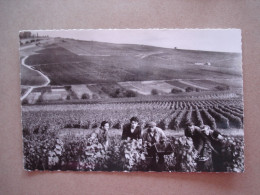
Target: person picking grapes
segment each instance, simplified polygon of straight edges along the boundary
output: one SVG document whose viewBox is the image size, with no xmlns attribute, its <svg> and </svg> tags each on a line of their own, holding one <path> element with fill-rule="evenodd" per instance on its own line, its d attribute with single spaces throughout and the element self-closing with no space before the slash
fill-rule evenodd
<svg viewBox="0 0 260 195">
<path fill-rule="evenodd" d="M 158 155 L 159 158 L 158 163 L 158 167 L 157 165 L 156 158 L 157 154 L 156 151 L 155 144 L 164 144 L 166 140 L 167 139 L 165 134 L 162 129 L 161 129 L 158 127 L 156 127 L 156 123 L 152 121 L 147 124 L 147 128 L 144 131 L 142 136 L 142 140 L 147 151 L 149 157 L 153 157 L 152 158 L 150 165 L 152 170 L 158 170 L 158 168 L 163 166 L 164 164 L 164 155 L 162 154 Z"/>
<path fill-rule="evenodd" d="M 102 121 L 101 124 L 101 126 L 92 133 L 90 138 L 94 140 L 94 139 L 98 139 L 98 142 L 102 144 L 103 145 L 105 149 L 107 149 L 109 144 L 108 135 L 108 133 L 110 125 L 108 121 Z"/>
<path fill-rule="evenodd" d="M 202 133 L 206 135 L 207 136 L 206 143 L 212 151 L 211 156 L 212 154 L 212 163 L 214 171 L 221 172 L 226 171 L 223 162 L 224 160 L 222 154 L 223 142 L 224 138 L 220 132 L 216 130 L 211 130 L 208 126 L 204 126 L 203 128 L 202 126 Z"/>
<path fill-rule="evenodd" d="M 186 128 L 184 132 L 186 137 L 190 137 L 192 139 L 194 147 L 198 152 L 198 158 L 200 158 L 203 154 L 202 155 L 203 151 L 202 150 L 204 146 L 204 142 L 203 137 L 201 130 L 198 126 L 196 126 L 191 122 L 187 122 L 186 124 Z"/>
<path fill-rule="evenodd" d="M 124 124 L 122 135 L 122 140 L 126 140 L 128 139 L 132 140 L 134 139 L 136 140 L 141 139 L 141 128 L 138 123 L 139 123 L 139 119 L 137 117 L 133 117 L 130 119 L 130 123 L 129 123 L 125 125 Z"/>
</svg>

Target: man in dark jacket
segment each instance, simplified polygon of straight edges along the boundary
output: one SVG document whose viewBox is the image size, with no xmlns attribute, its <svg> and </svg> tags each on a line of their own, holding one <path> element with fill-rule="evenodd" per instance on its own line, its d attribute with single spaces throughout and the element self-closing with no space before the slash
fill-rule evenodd
<svg viewBox="0 0 260 195">
<path fill-rule="evenodd" d="M 139 123 L 139 119 L 137 117 L 133 117 L 130 119 L 130 123 L 123 126 L 125 127 L 123 127 L 122 140 L 132 139 L 130 140 L 134 139 L 136 140 L 141 139 L 141 127 L 137 124 Z"/>
<path fill-rule="evenodd" d="M 187 126 L 185 130 L 185 135 L 186 137 L 190 137 L 192 139 L 194 146 L 194 148 L 198 151 L 198 155 L 203 155 L 201 154 L 204 146 L 204 141 L 203 137 L 204 137 L 202 133 L 200 128 L 194 125 L 193 123 L 189 122 L 185 124 L 187 125 Z"/>
<path fill-rule="evenodd" d="M 221 133 L 216 130 L 213 130 L 209 135 L 209 139 L 211 143 L 212 147 L 214 147 L 214 151 L 212 153 L 212 159 L 214 171 L 218 172 L 222 172 L 226 171 L 224 164 L 223 165 L 224 161 L 222 154 L 223 142 L 224 138 L 221 134 Z"/>
</svg>

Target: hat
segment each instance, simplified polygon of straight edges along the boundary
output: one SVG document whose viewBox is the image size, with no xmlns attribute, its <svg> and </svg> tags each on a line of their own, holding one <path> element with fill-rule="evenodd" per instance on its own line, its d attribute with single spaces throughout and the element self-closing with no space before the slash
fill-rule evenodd
<svg viewBox="0 0 260 195">
<path fill-rule="evenodd" d="M 148 122 L 147 125 L 149 127 L 156 127 L 156 123 L 152 121 L 150 122 Z"/>
</svg>

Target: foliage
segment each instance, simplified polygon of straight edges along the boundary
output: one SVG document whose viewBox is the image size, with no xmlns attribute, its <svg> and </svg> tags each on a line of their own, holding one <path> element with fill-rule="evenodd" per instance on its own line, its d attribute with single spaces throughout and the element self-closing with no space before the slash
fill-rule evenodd
<svg viewBox="0 0 260 195">
<path fill-rule="evenodd" d="M 82 93 L 81 99 L 90 99 L 90 98 L 89 94 L 84 93 L 83 95 Z"/>
<path fill-rule="evenodd" d="M 36 169 L 43 170 L 47 169 L 52 170 L 59 162 L 59 158 L 62 154 L 63 150 L 62 146 L 63 144 L 60 140 L 55 137 L 50 138 L 50 136 L 34 135 L 30 135 L 32 136 L 24 136 L 24 165 L 25 169 L 30 170 L 34 170 Z"/>
<path fill-rule="evenodd" d="M 217 123 L 217 127 L 220 128 L 226 129 L 229 128 L 229 122 L 228 118 L 227 118 L 213 109 L 214 108 L 209 108 L 208 110 L 211 115 L 212 116 L 218 121 Z"/>
<path fill-rule="evenodd" d="M 158 95 L 159 93 L 157 89 L 152 89 L 151 92 L 152 95 Z"/>
<path fill-rule="evenodd" d="M 70 128 L 79 129 L 88 131 L 93 128 L 99 126 L 101 121 L 108 120 L 113 128 L 122 129 L 123 125 L 129 122 L 129 116 L 140 116 L 140 126 L 144 126 L 149 121 L 155 121 L 162 129 L 174 129 L 183 128 L 186 121 L 196 122 L 200 124 L 206 124 L 212 127 L 223 128 L 228 128 L 233 125 L 237 128 L 241 128 L 243 124 L 243 108 L 240 100 L 216 100 L 201 101 L 197 100 L 173 101 L 159 101 L 114 103 L 102 104 L 89 104 L 57 105 L 23 106 L 22 118 L 24 141 L 24 161 L 25 169 L 32 170 L 38 169 L 43 170 L 47 169 L 52 170 L 95 170 L 118 171 L 127 170 L 131 171 L 136 170 L 147 170 L 147 162 L 144 158 L 146 152 L 142 145 L 139 141 L 127 141 L 121 142 L 121 136 L 115 135 L 109 137 L 110 143 L 106 149 L 96 141 L 98 140 L 90 140 L 86 135 L 82 136 L 73 136 L 73 133 L 64 137 L 59 136 L 59 132 L 64 129 L 71 130 Z M 176 171 L 193 171 L 196 169 L 195 156 L 196 152 L 193 147 L 191 140 L 185 137 L 175 138 L 170 138 L 171 142 L 174 147 L 174 153 L 170 155 L 165 156 L 165 170 Z M 239 172 L 243 171 L 243 138 L 231 137 L 230 139 L 226 138 L 222 153 L 225 160 L 224 164 L 226 171 L 235 171 Z"/>
<path fill-rule="evenodd" d="M 215 110 L 227 118 L 228 118 L 229 122 L 230 122 L 229 124 L 234 127 L 237 128 L 242 128 L 243 126 L 243 124 L 241 120 L 238 116 L 236 116 L 231 112 L 229 110 L 227 111 L 222 109 L 218 107 L 215 107 Z"/>
<path fill-rule="evenodd" d="M 96 171 L 145 171 L 149 170 L 149 161 L 147 158 L 147 154 L 145 144 L 140 140 L 121 140 L 121 136 L 117 135 L 111 135 L 109 139 L 110 143 L 107 148 L 100 144 L 97 139 L 92 139 L 87 136 L 66 135 L 65 137 L 58 137 L 54 134 L 41 135 L 24 135 L 24 167 L 28 170 L 73 170 Z M 184 136 L 179 137 L 168 137 L 174 149 L 174 153 L 165 156 L 165 171 L 192 172 L 197 171 L 197 161 L 196 163 L 197 152 L 194 147 L 191 139 Z M 244 142 L 242 137 L 224 137 L 220 153 L 223 160 L 224 171 L 237 172 L 244 172 Z"/>
<path fill-rule="evenodd" d="M 139 116 L 141 122 L 145 124 L 149 121 L 154 121 L 163 129 L 172 129 L 174 130 L 184 128 L 186 121 L 192 122 L 199 127 L 202 124 L 207 125 L 214 129 L 227 129 L 231 127 L 238 128 L 243 128 L 243 111 L 238 103 L 234 101 L 176 101 L 166 102 L 162 101 L 154 102 L 128 103 L 93 104 L 56 105 L 54 107 L 51 105 L 23 106 L 22 119 L 23 123 L 23 127 L 26 131 L 33 132 L 38 128 L 41 129 L 46 126 L 54 129 L 69 128 L 77 128 L 90 129 L 99 125 L 100 121 L 107 120 L 110 122 L 111 126 L 120 129 L 129 121 L 129 116 L 132 115 Z"/>
<path fill-rule="evenodd" d="M 191 87 L 188 87 L 184 90 L 187 92 L 191 92 L 195 91 L 195 88 Z"/>
<path fill-rule="evenodd" d="M 26 99 L 23 99 L 22 101 L 22 105 L 25 105 L 29 103 L 30 102 Z"/>
<path fill-rule="evenodd" d="M 174 147 L 173 147 L 175 151 L 174 150 L 176 160 L 175 171 L 186 172 L 192 172 L 196 171 L 196 168 L 197 164 L 195 160 L 197 155 L 197 152 L 194 147 L 191 138 L 181 137 L 179 138 L 174 140 L 173 145 L 174 143 Z"/>
<path fill-rule="evenodd" d="M 175 93 L 173 94 L 177 93 L 181 93 L 182 91 L 183 90 L 173 88 L 171 91 L 171 93 Z"/>
<path fill-rule="evenodd" d="M 204 113 L 205 117 L 205 119 L 208 123 L 212 130 L 213 128 L 214 130 L 218 127 L 216 127 L 216 122 L 214 118 L 214 117 L 211 116 L 208 111 L 204 108 L 202 108 L 202 113 Z"/>
<path fill-rule="evenodd" d="M 221 154 L 222 152 L 222 157 L 225 161 L 224 160 L 224 164 L 226 171 L 231 172 L 243 172 L 244 170 L 244 142 L 243 138 L 239 137 L 225 137 L 224 139 Z"/>
<path fill-rule="evenodd" d="M 216 86 L 215 89 L 221 91 L 229 90 L 231 88 L 228 86 L 224 85 L 222 86 Z"/>
<path fill-rule="evenodd" d="M 145 159 L 146 159 L 145 156 L 146 154 L 145 147 L 143 147 L 142 140 L 124 140 L 123 142 L 122 140 L 121 149 L 123 155 L 124 153 L 123 158 L 124 164 L 123 168 L 124 170 L 133 171 L 137 171 L 144 170 L 146 169 L 145 164 L 146 166 Z"/>
</svg>

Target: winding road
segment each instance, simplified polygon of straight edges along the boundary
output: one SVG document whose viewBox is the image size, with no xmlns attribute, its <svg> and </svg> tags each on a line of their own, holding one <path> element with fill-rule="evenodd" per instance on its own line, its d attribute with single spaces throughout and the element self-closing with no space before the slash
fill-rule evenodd
<svg viewBox="0 0 260 195">
<path fill-rule="evenodd" d="M 42 76 L 45 78 L 46 82 L 44 84 L 35 86 L 27 86 L 30 87 L 26 92 L 20 99 L 21 99 L 21 101 L 27 97 L 31 92 L 33 89 L 46 86 L 50 83 L 50 79 L 40 71 L 34 69 L 30 66 L 25 64 L 25 60 L 30 56 L 25 56 L 22 60 L 21 64 L 26 67 L 32 70 L 32 71 L 36 71 L 37 72 Z"/>
</svg>

